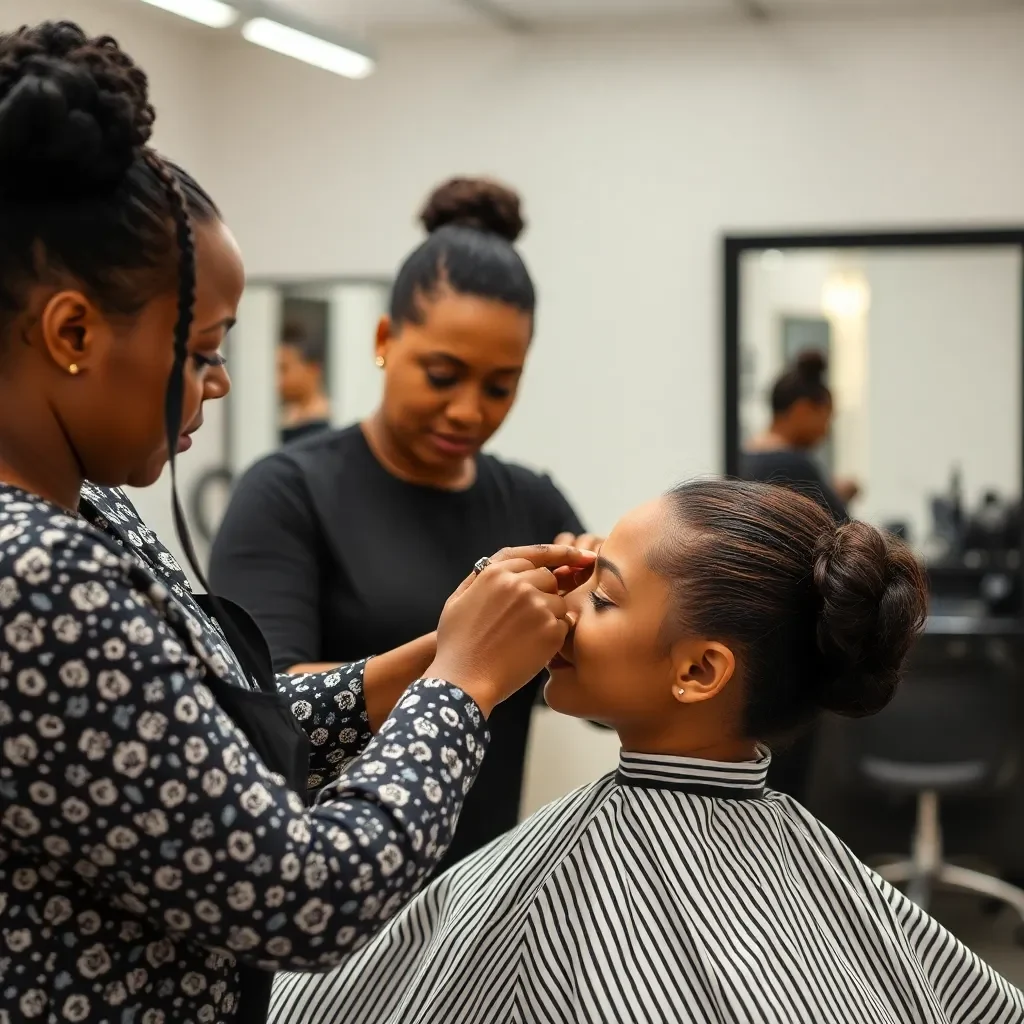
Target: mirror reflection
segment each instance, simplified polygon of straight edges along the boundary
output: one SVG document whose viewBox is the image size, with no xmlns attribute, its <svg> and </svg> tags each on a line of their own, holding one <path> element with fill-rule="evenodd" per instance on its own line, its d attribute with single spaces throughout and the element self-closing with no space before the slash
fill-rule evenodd
<svg viewBox="0 0 1024 1024">
<path fill-rule="evenodd" d="M 331 403 L 327 370 L 330 306 L 327 298 L 285 293 L 282 298 L 282 325 L 276 353 L 277 386 L 281 443 L 285 443 L 329 427 L 331 420 Z"/>
<path fill-rule="evenodd" d="M 745 251 L 740 268 L 739 431 L 742 475 L 788 482 L 813 493 L 838 516 L 856 515 L 903 535 L 930 565 L 1016 567 L 1019 550 L 1021 474 L 1021 259 L 1018 247 L 794 250 Z"/>
</svg>

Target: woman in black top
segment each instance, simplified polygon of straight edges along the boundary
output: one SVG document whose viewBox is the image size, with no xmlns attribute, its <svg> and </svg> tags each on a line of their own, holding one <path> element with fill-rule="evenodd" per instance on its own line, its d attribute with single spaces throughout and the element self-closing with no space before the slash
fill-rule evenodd
<svg viewBox="0 0 1024 1024">
<path fill-rule="evenodd" d="M 327 429 L 330 425 L 330 406 L 324 383 L 324 367 L 323 340 L 311 338 L 299 323 L 289 323 L 284 326 L 277 350 L 277 375 L 278 393 L 282 414 L 280 438 L 283 445 Z"/>
<path fill-rule="evenodd" d="M 238 484 L 211 553 L 211 578 L 216 589 L 246 607 L 265 632 L 278 670 L 361 658 L 421 638 L 424 666 L 430 662 L 433 630 L 445 600 L 480 553 L 496 547 L 579 537 L 584 531 L 573 508 L 549 478 L 480 453 L 513 406 L 532 336 L 535 293 L 529 274 L 513 243 L 523 226 L 517 195 L 489 181 L 455 179 L 435 190 L 421 216 L 430 236 L 405 261 L 395 279 L 389 313 L 377 328 L 376 359 L 385 376 L 382 404 L 366 422 L 298 442 L 255 465 Z M 463 811 L 447 865 L 516 825 L 530 717 L 540 687 L 537 681 L 504 705 L 491 720 L 492 747 Z M 594 547 L 594 538 L 581 537 L 578 544 Z"/>
<path fill-rule="evenodd" d="M 778 378 L 771 392 L 772 422 L 768 430 L 750 441 L 741 456 L 740 475 L 743 479 L 777 484 L 803 493 L 828 510 L 836 522 L 844 522 L 848 517 L 846 505 L 859 491 L 851 481 L 828 482 L 810 453 L 827 438 L 834 413 L 832 395 L 824 381 L 827 363 L 818 351 L 807 351 L 798 356 L 794 364 Z M 803 800 L 807 795 L 806 790 L 815 747 L 815 729 L 805 731 L 787 747 L 778 747 L 767 779 L 772 788 Z"/>
<path fill-rule="evenodd" d="M 781 484 L 806 494 L 828 509 L 837 522 L 847 519 L 846 505 L 859 493 L 856 484 L 850 481 L 828 482 L 810 453 L 825 441 L 831 427 L 833 412 L 832 395 L 824 381 L 827 363 L 818 351 L 808 351 L 801 354 L 793 365 L 777 379 L 771 394 L 772 421 L 768 430 L 749 441 L 742 455 L 740 476 L 744 479 Z"/>
<path fill-rule="evenodd" d="M 263 1021 L 274 969 L 322 970 L 364 943 L 416 890 L 442 857 L 488 741 L 484 715 L 546 664 L 567 635 L 567 612 L 551 567 L 593 562 L 563 549 L 524 551 L 483 569 L 445 606 L 429 680 L 416 652 L 399 650 L 340 670 L 274 678 L 259 631 L 231 604 L 195 593 L 169 553 L 139 519 L 120 487 L 152 485 L 201 424 L 203 402 L 223 397 L 230 386 L 219 350 L 235 314 L 245 279 L 239 252 L 210 197 L 186 174 L 147 146 L 154 119 L 145 75 L 110 37 L 91 38 L 65 21 L 0 36 L 0 1020 L 212 1024 Z M 326 785 L 310 807 L 305 790 L 309 772 Z"/>
</svg>

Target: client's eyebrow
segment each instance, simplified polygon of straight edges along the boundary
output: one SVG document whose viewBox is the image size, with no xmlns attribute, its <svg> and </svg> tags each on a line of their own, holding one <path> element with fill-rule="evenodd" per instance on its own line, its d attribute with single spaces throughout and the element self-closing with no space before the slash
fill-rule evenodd
<svg viewBox="0 0 1024 1024">
<path fill-rule="evenodd" d="M 606 571 L 615 577 L 625 590 L 626 586 L 621 570 L 615 564 L 606 558 L 599 555 L 596 561 L 596 567 L 598 571 Z"/>
</svg>

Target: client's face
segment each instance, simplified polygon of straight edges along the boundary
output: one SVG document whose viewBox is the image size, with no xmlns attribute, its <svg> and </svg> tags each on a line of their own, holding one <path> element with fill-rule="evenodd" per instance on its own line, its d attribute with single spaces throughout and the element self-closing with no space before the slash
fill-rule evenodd
<svg viewBox="0 0 1024 1024">
<path fill-rule="evenodd" d="M 544 693 L 549 706 L 562 713 L 597 721 L 616 727 L 641 726 L 662 716 L 676 716 L 680 708 L 672 693 L 677 680 L 678 662 L 662 630 L 671 597 L 667 581 L 648 567 L 646 554 L 660 538 L 666 520 L 664 504 L 659 500 L 636 509 L 620 521 L 604 543 L 591 581 L 569 596 L 568 603 L 579 619 L 562 652 L 551 665 L 551 678 Z"/>
</svg>

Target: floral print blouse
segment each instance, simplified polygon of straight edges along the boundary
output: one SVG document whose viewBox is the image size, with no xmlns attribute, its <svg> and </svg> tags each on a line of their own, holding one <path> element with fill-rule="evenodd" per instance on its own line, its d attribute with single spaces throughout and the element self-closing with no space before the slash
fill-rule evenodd
<svg viewBox="0 0 1024 1024">
<path fill-rule="evenodd" d="M 120 491 L 85 487 L 78 518 L 12 487 L 0 487 L 0 1024 L 35 1020 L 122 1024 L 218 1023 L 236 1018 L 239 962 L 271 970 L 325 970 L 362 945 L 422 886 L 451 840 L 464 795 L 475 778 L 489 737 L 479 709 L 465 693 L 442 680 L 421 680 L 410 687 L 376 738 L 371 738 L 362 690 L 363 663 L 328 673 L 278 678 L 312 744 L 310 787 L 319 789 L 313 807 L 266 768 L 203 682 L 213 674 L 241 686 L 250 685 L 214 621 L 193 600 L 187 578 Z"/>
</svg>

